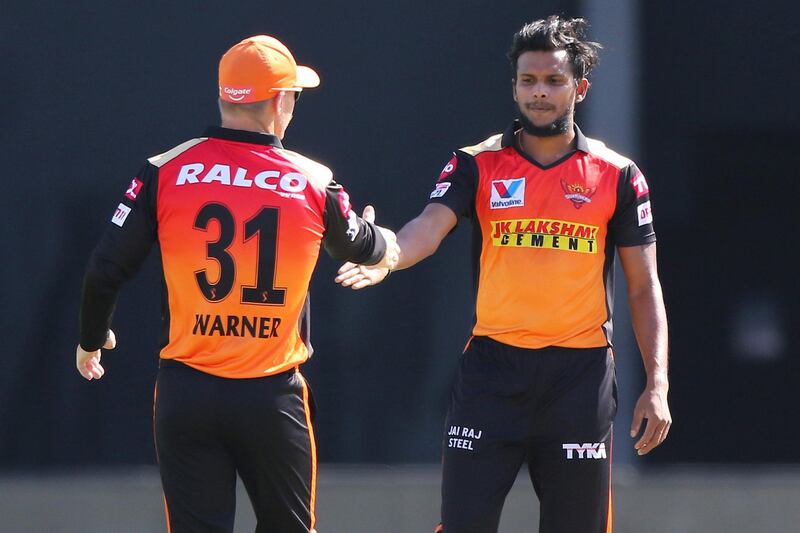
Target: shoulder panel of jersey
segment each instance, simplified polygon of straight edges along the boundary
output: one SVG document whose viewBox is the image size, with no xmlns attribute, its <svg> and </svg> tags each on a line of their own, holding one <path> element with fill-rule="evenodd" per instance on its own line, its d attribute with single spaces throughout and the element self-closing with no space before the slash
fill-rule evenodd
<svg viewBox="0 0 800 533">
<path fill-rule="evenodd" d="M 333 179 L 333 173 L 330 168 L 299 153 L 282 148 L 276 148 L 275 151 L 285 157 L 289 163 L 293 165 L 296 169 L 306 176 L 316 189 L 323 190 L 328 186 Z"/>
<path fill-rule="evenodd" d="M 461 151 L 474 157 L 483 152 L 495 152 L 503 149 L 502 142 L 503 134 L 501 133 L 492 136 L 478 144 L 471 146 L 460 148 Z"/>
<path fill-rule="evenodd" d="M 609 148 L 601 141 L 594 139 L 586 138 L 589 149 L 589 153 L 609 163 L 615 167 L 621 169 L 633 163 L 633 161 Z"/>
<path fill-rule="evenodd" d="M 228 378 L 252 378 L 279 373 L 305 362 L 309 354 L 298 328 L 324 233 L 325 188 L 332 177 L 330 169 L 265 138 L 262 144 L 212 135 L 186 142 L 154 159 L 153 165 L 160 165 L 157 208 L 158 230 L 170 316 L 168 341 L 161 352 L 161 358 L 177 360 L 207 373 Z"/>
<path fill-rule="evenodd" d="M 149 158 L 148 161 L 153 165 L 159 168 L 167 163 L 168 163 L 188 150 L 201 143 L 208 140 L 207 136 L 199 138 L 195 138 L 187 141 L 163 153 Z"/>
</svg>

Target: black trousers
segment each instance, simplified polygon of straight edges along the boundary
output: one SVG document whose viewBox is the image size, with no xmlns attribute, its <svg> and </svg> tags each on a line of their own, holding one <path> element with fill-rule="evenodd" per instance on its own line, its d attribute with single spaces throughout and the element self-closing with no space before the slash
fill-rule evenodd
<svg viewBox="0 0 800 533">
<path fill-rule="evenodd" d="M 315 521 L 316 455 L 311 421 L 312 411 L 310 391 L 299 371 L 294 370 L 276 375 L 252 379 L 229 379 L 212 376 L 177 362 L 163 360 L 157 378 L 154 414 L 155 438 L 170 533 L 231 532 L 234 524 L 236 475 L 241 477 L 255 511 L 258 533 L 308 533 L 313 530 Z"/>
<path fill-rule="evenodd" d="M 617 399 L 613 356 L 608 348 L 586 349 L 551 348 L 532 350 L 511 347 L 485 337 L 475 337 L 463 355 L 452 393 L 444 431 L 443 450 L 442 522 L 437 530 L 446 533 L 496 533 L 504 501 L 523 463 L 527 461 L 530 477 L 540 502 L 539 533 L 607 533 L 611 531 L 611 505 L 610 482 L 612 421 L 616 413 Z"/>
</svg>

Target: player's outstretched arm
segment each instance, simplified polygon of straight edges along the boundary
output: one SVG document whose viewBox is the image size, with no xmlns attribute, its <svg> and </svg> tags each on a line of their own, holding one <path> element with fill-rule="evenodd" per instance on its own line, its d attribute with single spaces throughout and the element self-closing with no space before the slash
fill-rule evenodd
<svg viewBox="0 0 800 533">
<path fill-rule="evenodd" d="M 656 247 L 655 242 L 641 246 L 621 247 L 618 250 L 628 286 L 628 298 L 634 332 L 640 349 L 647 376 L 646 387 L 635 405 L 631 430 L 631 437 L 636 437 L 640 432 L 642 424 L 646 419 L 644 432 L 634 446 L 639 455 L 647 454 L 665 440 L 672 424 L 672 420 L 667 398 L 669 386 L 668 373 L 668 355 L 667 322 L 660 282 L 658 278 L 656 264 Z"/>
<path fill-rule="evenodd" d="M 104 369 L 100 363 L 101 353 L 101 349 L 90 351 L 85 351 L 79 343 L 76 350 L 76 365 L 79 372 L 86 380 L 99 379 L 104 375 Z M 108 349 L 113 349 L 116 345 L 116 340 L 115 335 L 112 330 L 108 330 L 106 341 L 101 348 Z"/>
<path fill-rule="evenodd" d="M 356 290 L 380 283 L 388 274 L 392 270 L 400 270 L 412 266 L 435 252 L 446 235 L 455 227 L 457 220 L 455 213 L 449 208 L 441 204 L 432 203 L 427 206 L 421 214 L 406 224 L 397 235 L 397 239 L 399 246 L 399 259 L 395 267 L 390 269 L 380 265 L 370 266 L 357 265 L 350 262 L 344 264 L 339 270 L 335 281 L 345 287 L 349 287 Z M 365 209 L 365 219 L 367 214 Z"/>
</svg>

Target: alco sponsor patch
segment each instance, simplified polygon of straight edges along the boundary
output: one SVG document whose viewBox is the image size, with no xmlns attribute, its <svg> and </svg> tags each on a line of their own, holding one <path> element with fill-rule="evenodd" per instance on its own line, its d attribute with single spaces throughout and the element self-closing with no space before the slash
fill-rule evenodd
<svg viewBox="0 0 800 533">
<path fill-rule="evenodd" d="M 128 188 L 125 193 L 125 196 L 131 200 L 136 200 L 138 195 L 141 190 L 143 183 L 139 180 L 137 178 L 133 178 Z"/>
<path fill-rule="evenodd" d="M 249 188 L 256 187 L 262 189 L 274 191 L 283 198 L 288 198 L 304 200 L 306 196 L 302 193 L 307 187 L 309 178 L 298 172 L 283 173 L 277 170 L 267 170 L 252 174 L 248 169 L 224 164 L 214 164 L 210 169 L 206 170 L 206 164 L 200 163 L 192 163 L 181 166 L 175 183 L 177 187 L 196 184 L 217 184 L 225 186 L 244 187 Z"/>
<path fill-rule="evenodd" d="M 491 190 L 490 209 L 496 209 L 519 207 L 524 206 L 525 198 L 525 177 L 501 180 L 493 180 Z"/>
<path fill-rule="evenodd" d="M 436 184 L 436 185 L 434 190 L 430 193 L 430 198 L 438 198 L 443 196 L 447 192 L 451 185 L 451 182 L 440 182 Z"/>
<path fill-rule="evenodd" d="M 493 245 L 497 247 L 542 248 L 592 254 L 598 253 L 597 242 L 599 227 L 573 222 L 548 219 L 515 219 L 515 220 L 491 221 L 492 230 L 491 237 Z"/>
<path fill-rule="evenodd" d="M 131 208 L 121 203 L 120 203 L 112 217 L 111 222 L 120 227 L 122 227 L 127 217 L 131 211 Z"/>
<path fill-rule="evenodd" d="M 637 206 L 638 218 L 638 225 L 641 226 L 652 223 L 653 219 L 650 200 Z"/>
</svg>

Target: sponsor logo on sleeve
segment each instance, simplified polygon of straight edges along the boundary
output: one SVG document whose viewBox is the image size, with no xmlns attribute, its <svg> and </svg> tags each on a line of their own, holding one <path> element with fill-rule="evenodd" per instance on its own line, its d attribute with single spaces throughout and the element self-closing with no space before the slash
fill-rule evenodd
<svg viewBox="0 0 800 533">
<path fill-rule="evenodd" d="M 348 225 L 348 229 L 346 230 L 346 234 L 352 243 L 358 234 L 359 230 L 358 217 L 352 210 L 349 195 L 346 191 L 342 190 L 337 195 L 340 211 L 343 217 L 347 218 Z"/>
<path fill-rule="evenodd" d="M 348 217 L 348 229 L 345 234 L 349 237 L 351 242 L 354 242 L 359 230 L 358 218 L 356 214 L 352 211 L 350 211 Z"/>
<path fill-rule="evenodd" d="M 431 191 L 430 198 L 438 198 L 443 196 L 447 192 L 451 185 L 451 182 L 440 182 L 436 184 L 434 191 Z"/>
<path fill-rule="evenodd" d="M 337 196 L 341 213 L 344 217 L 348 217 L 352 209 L 350 201 L 349 194 L 345 191 L 341 190 Z"/>
<path fill-rule="evenodd" d="M 441 181 L 453 173 L 457 166 L 457 158 L 455 154 L 453 156 L 443 169 L 437 181 Z"/>
<path fill-rule="evenodd" d="M 127 217 L 131 211 L 131 208 L 121 203 L 120 203 L 112 217 L 111 222 L 120 227 L 122 227 Z"/>
<path fill-rule="evenodd" d="M 649 193 L 649 187 L 646 180 L 644 176 L 638 169 L 636 174 L 632 180 L 632 185 L 636 193 L 637 199 Z"/>
<path fill-rule="evenodd" d="M 580 209 L 584 204 L 591 203 L 591 199 L 596 191 L 596 187 L 588 187 L 584 184 L 580 183 L 573 183 L 571 184 L 562 179 L 560 183 L 565 194 L 564 197 L 571 202 L 576 209 Z"/>
<path fill-rule="evenodd" d="M 490 209 L 498 209 L 524 206 L 525 196 L 525 177 L 501 180 L 494 180 L 491 184 L 491 190 Z"/>
<path fill-rule="evenodd" d="M 131 200 L 136 200 L 138 195 L 141 190 L 143 183 L 139 180 L 137 178 L 133 178 L 128 188 L 125 193 L 125 196 Z"/>
<path fill-rule="evenodd" d="M 638 225 L 641 226 L 652 223 L 653 219 L 650 200 L 642 204 L 637 206 L 638 218 Z"/>
</svg>

